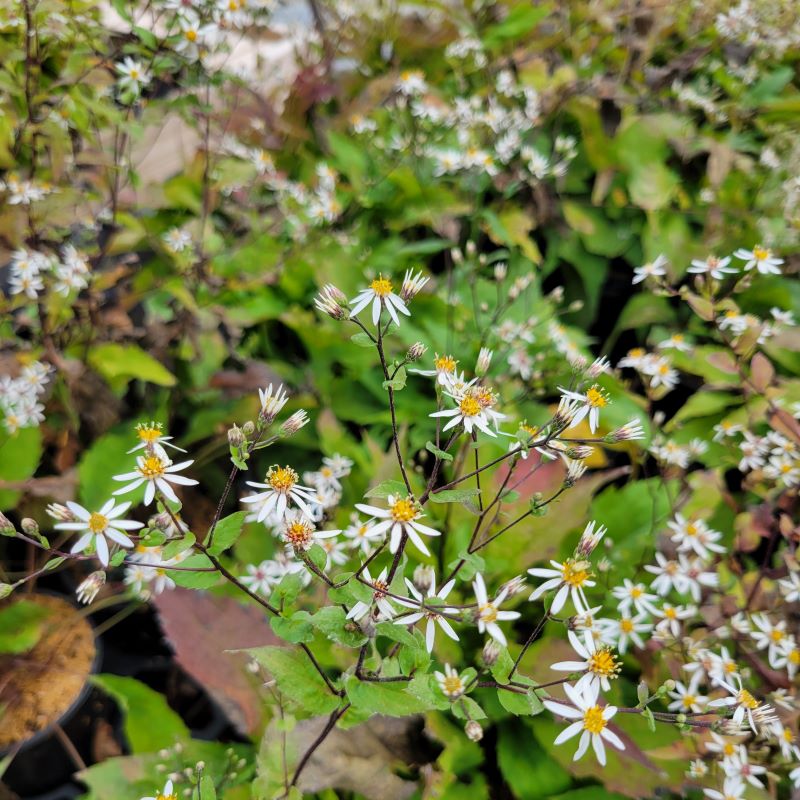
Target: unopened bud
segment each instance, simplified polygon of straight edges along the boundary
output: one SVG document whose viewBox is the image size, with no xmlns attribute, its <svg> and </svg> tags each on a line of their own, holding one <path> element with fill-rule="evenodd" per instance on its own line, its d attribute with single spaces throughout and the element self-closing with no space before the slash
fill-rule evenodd
<svg viewBox="0 0 800 800">
<path fill-rule="evenodd" d="M 476 365 L 475 371 L 477 376 L 481 377 L 485 376 L 489 369 L 493 355 L 493 351 L 485 347 L 480 350 Z"/>
<path fill-rule="evenodd" d="M 0 600 L 7 598 L 13 592 L 14 586 L 10 584 L 6 583 L 0 583 Z"/>
<path fill-rule="evenodd" d="M 483 730 L 480 724 L 474 720 L 469 720 L 465 726 L 465 732 L 467 736 L 471 741 L 476 742 L 480 741 L 483 737 Z"/>
<path fill-rule="evenodd" d="M 245 443 L 246 439 L 242 430 L 235 423 L 228 431 L 227 433 L 229 445 L 234 448 L 240 447 Z"/>
<path fill-rule="evenodd" d="M 418 565 L 414 571 L 412 580 L 415 587 L 422 593 L 427 593 L 431 586 L 435 578 L 434 568 L 429 565 Z"/>
<path fill-rule="evenodd" d="M 196 766 L 196 770 L 199 771 L 203 771 L 205 768 L 205 762 L 201 760 L 197 762 Z"/>
<path fill-rule="evenodd" d="M 406 360 L 410 362 L 417 361 L 424 355 L 428 348 L 421 342 L 416 342 L 408 349 L 406 356 Z"/>
<path fill-rule="evenodd" d="M 244 436 L 248 439 L 254 434 L 255 430 L 255 423 L 251 421 L 246 421 L 243 425 L 241 429 Z"/>
<path fill-rule="evenodd" d="M 569 304 L 567 310 L 570 312 L 574 312 L 582 310 L 584 304 L 582 300 L 576 300 Z"/>
<path fill-rule="evenodd" d="M 504 262 L 497 262 L 494 267 L 494 278 L 498 283 L 503 281 L 507 276 L 507 264 Z"/>
<path fill-rule="evenodd" d="M 70 510 L 66 506 L 59 503 L 51 503 L 46 508 L 46 513 L 52 518 L 58 521 L 76 521 L 76 518 Z"/>
<path fill-rule="evenodd" d="M 497 661 L 502 647 L 493 639 L 489 639 L 489 641 L 484 645 L 481 657 L 484 664 L 488 667 L 493 666 Z"/>
<path fill-rule="evenodd" d="M 21 522 L 21 527 L 23 532 L 28 535 L 37 538 L 40 536 L 40 531 L 38 523 L 33 518 L 24 518 Z"/>
<path fill-rule="evenodd" d="M 0 512 L 0 535 L 5 535 L 7 536 L 12 535 L 16 532 L 13 524 Z"/>
<path fill-rule="evenodd" d="M 347 297 L 338 288 L 332 284 L 327 284 L 318 294 L 314 301 L 315 306 L 320 310 L 337 320 L 344 319 L 349 314 Z"/>
<path fill-rule="evenodd" d="M 676 682 L 672 679 L 668 679 L 664 682 L 663 687 L 668 691 L 674 691 L 676 687 Z"/>
<path fill-rule="evenodd" d="M 477 249 L 474 241 L 468 240 L 466 244 L 466 254 L 470 257 L 474 257 L 477 251 Z"/>
<path fill-rule="evenodd" d="M 640 704 L 644 705 L 650 697 L 649 690 L 646 681 L 641 681 L 637 687 L 637 697 Z"/>
<path fill-rule="evenodd" d="M 102 570 L 91 573 L 77 588 L 76 595 L 79 602 L 85 606 L 93 602 L 99 592 L 106 583 L 106 573 Z"/>
<path fill-rule="evenodd" d="M 295 412 L 284 422 L 279 431 L 279 435 L 283 437 L 288 437 L 294 434 L 307 424 L 309 422 L 309 418 L 305 410 L 300 410 Z"/>
<path fill-rule="evenodd" d="M 507 598 L 513 597 L 524 589 L 526 584 L 526 580 L 522 575 L 518 575 L 508 581 L 501 587 L 501 591 L 505 590 Z"/>
</svg>

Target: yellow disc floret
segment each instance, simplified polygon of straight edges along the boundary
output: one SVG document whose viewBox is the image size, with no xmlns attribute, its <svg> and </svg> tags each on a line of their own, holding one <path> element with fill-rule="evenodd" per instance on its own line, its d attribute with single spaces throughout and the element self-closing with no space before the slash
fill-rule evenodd
<svg viewBox="0 0 800 800">
<path fill-rule="evenodd" d="M 109 521 L 107 517 L 99 513 L 95 512 L 90 515 L 88 522 L 88 526 L 92 533 L 97 534 L 103 532 L 108 527 Z"/>
<path fill-rule="evenodd" d="M 586 402 L 593 408 L 602 408 L 608 406 L 608 397 L 599 386 L 596 384 L 586 391 Z"/>
<path fill-rule="evenodd" d="M 615 678 L 621 669 L 621 665 L 609 648 L 604 647 L 591 654 L 589 661 L 589 671 L 598 676 L 609 678 Z"/>
<path fill-rule="evenodd" d="M 393 520 L 397 522 L 409 522 L 415 519 L 419 512 L 414 500 L 410 496 L 408 497 L 399 499 L 392 504 L 390 511 Z"/>
<path fill-rule="evenodd" d="M 139 467 L 139 472 L 144 478 L 153 479 L 164 475 L 167 465 L 162 461 L 160 457 L 153 455 L 143 459 Z"/>
<path fill-rule="evenodd" d="M 296 484 L 298 480 L 298 475 L 291 467 L 286 467 L 272 466 L 266 474 L 266 482 L 274 491 L 285 494 L 289 492 Z"/>
<path fill-rule="evenodd" d="M 379 274 L 379 277 L 375 279 L 371 282 L 370 287 L 376 296 L 382 298 L 392 293 L 392 284 L 389 279 L 383 278 L 382 274 Z"/>
<path fill-rule="evenodd" d="M 587 562 L 583 561 L 577 562 L 569 558 L 562 566 L 562 580 L 572 587 L 581 587 L 590 578 L 590 573 L 587 568 Z"/>
<path fill-rule="evenodd" d="M 584 712 L 583 725 L 585 730 L 592 734 L 598 735 L 605 728 L 607 723 L 603 715 L 603 710 L 600 706 L 596 705 L 591 707 Z"/>
<path fill-rule="evenodd" d="M 482 410 L 481 402 L 475 397 L 471 395 L 467 395 L 459 402 L 459 409 L 462 415 L 466 417 L 471 417 L 479 415 Z"/>
</svg>

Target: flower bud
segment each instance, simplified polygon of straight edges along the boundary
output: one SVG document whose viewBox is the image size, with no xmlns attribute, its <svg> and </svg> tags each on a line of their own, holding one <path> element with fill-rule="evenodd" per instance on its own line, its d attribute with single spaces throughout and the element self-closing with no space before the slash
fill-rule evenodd
<svg viewBox="0 0 800 800">
<path fill-rule="evenodd" d="M 11 536 L 16 532 L 14 525 L 0 512 L 0 535 Z"/>
<path fill-rule="evenodd" d="M 644 705 L 649 698 L 649 689 L 646 682 L 643 680 L 637 685 L 637 697 L 640 704 Z"/>
<path fill-rule="evenodd" d="M 13 592 L 14 586 L 10 584 L 6 583 L 0 583 L 0 600 L 7 598 Z"/>
<path fill-rule="evenodd" d="M 106 573 L 102 570 L 91 573 L 77 588 L 76 593 L 76 597 L 81 604 L 87 605 L 93 602 L 99 592 L 106 582 Z"/>
<path fill-rule="evenodd" d="M 489 369 L 493 354 L 492 350 L 485 347 L 480 350 L 476 365 L 475 372 L 478 377 L 482 377 L 485 376 Z"/>
<path fill-rule="evenodd" d="M 246 439 L 242 431 L 235 423 L 228 431 L 227 433 L 229 445 L 234 448 L 239 448 L 245 443 Z"/>
<path fill-rule="evenodd" d="M 668 691 L 674 691 L 676 687 L 676 683 L 673 679 L 669 679 L 664 682 L 663 687 Z"/>
<path fill-rule="evenodd" d="M 505 590 L 508 598 L 512 597 L 521 592 L 525 587 L 526 581 L 525 577 L 521 575 L 518 575 L 508 581 L 501 587 L 501 591 Z"/>
<path fill-rule="evenodd" d="M 480 741 L 483 737 L 483 730 L 480 724 L 474 720 L 469 720 L 465 726 L 465 732 L 467 736 L 471 741 L 476 742 Z"/>
<path fill-rule="evenodd" d="M 421 342 L 416 342 L 408 349 L 406 356 L 406 360 L 410 362 L 417 361 L 424 355 L 428 348 Z"/>
<path fill-rule="evenodd" d="M 466 244 L 466 254 L 471 258 L 475 256 L 477 249 L 474 241 L 468 240 Z"/>
<path fill-rule="evenodd" d="M 460 249 L 456 248 L 452 248 L 450 251 L 450 255 L 452 260 L 454 264 L 459 265 L 463 263 L 463 255 Z"/>
<path fill-rule="evenodd" d="M 293 435 L 309 422 L 309 418 L 305 410 L 300 410 L 293 413 L 282 425 L 279 431 L 279 435 L 282 437 L 288 437 Z"/>
<path fill-rule="evenodd" d="M 243 425 L 241 429 L 244 436 L 248 439 L 254 434 L 255 430 L 255 424 L 251 421 L 246 421 Z"/>
<path fill-rule="evenodd" d="M 57 503 L 51 503 L 46 508 L 46 513 L 52 518 L 58 521 L 76 521 L 76 518 L 70 510 L 64 505 Z"/>
<path fill-rule="evenodd" d="M 486 643 L 483 648 L 481 656 L 481 660 L 486 667 L 491 667 L 496 663 L 502 648 L 495 640 L 490 638 Z"/>
<path fill-rule="evenodd" d="M 24 518 L 21 522 L 21 527 L 23 532 L 28 535 L 38 539 L 40 536 L 40 531 L 38 523 L 33 518 Z"/>
<path fill-rule="evenodd" d="M 317 309 L 327 314 L 334 319 L 342 321 L 349 312 L 347 299 L 340 289 L 332 284 L 328 284 L 323 287 L 315 298 L 314 303 Z"/>
<path fill-rule="evenodd" d="M 416 567 L 414 571 L 412 580 L 415 587 L 424 594 L 428 592 L 435 578 L 434 568 L 429 565 L 423 565 L 421 564 Z"/>
<path fill-rule="evenodd" d="M 507 276 L 507 264 L 504 262 L 497 262 L 494 267 L 494 279 L 499 283 L 503 281 Z"/>
</svg>

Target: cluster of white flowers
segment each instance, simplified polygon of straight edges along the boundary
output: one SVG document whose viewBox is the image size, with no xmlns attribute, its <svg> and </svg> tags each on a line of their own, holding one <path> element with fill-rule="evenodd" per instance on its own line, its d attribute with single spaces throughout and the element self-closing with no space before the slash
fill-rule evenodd
<svg viewBox="0 0 800 800">
<path fill-rule="evenodd" d="M 14 433 L 21 428 L 36 427 L 44 420 L 44 406 L 38 401 L 46 388 L 51 369 L 48 365 L 38 361 L 33 361 L 23 367 L 19 376 L 15 379 L 7 375 L 0 376 L 0 410 L 3 415 L 3 425 L 9 433 Z"/>
<path fill-rule="evenodd" d="M 45 277 L 50 273 L 54 279 L 50 287 L 57 293 L 66 296 L 73 292 L 82 290 L 88 285 L 90 268 L 86 258 L 73 245 L 66 245 L 62 248 L 60 260 L 55 255 L 23 249 L 14 250 L 9 267 L 10 271 L 10 291 L 11 295 L 22 294 L 32 300 L 36 299 L 46 290 Z"/>
<path fill-rule="evenodd" d="M 17 205 L 28 206 L 33 203 L 41 201 L 55 190 L 50 184 L 42 181 L 22 179 L 14 173 L 9 173 L 0 183 L 0 190 L 6 194 L 5 201 L 10 205 Z"/>
</svg>

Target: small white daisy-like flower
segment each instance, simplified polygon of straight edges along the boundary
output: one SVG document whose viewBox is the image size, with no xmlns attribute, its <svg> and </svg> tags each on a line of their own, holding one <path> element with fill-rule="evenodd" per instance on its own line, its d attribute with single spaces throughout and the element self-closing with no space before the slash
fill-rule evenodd
<svg viewBox="0 0 800 800">
<path fill-rule="evenodd" d="M 146 68 L 139 62 L 130 57 L 126 57 L 125 59 L 117 64 L 115 68 L 120 77 L 118 82 L 120 87 L 137 94 L 150 82 L 150 75 Z"/>
<path fill-rule="evenodd" d="M 363 571 L 364 580 L 373 588 L 373 596 L 370 603 L 357 601 L 347 614 L 347 619 L 360 620 L 374 609 L 378 616 L 382 616 L 386 619 L 392 619 L 396 613 L 387 595 L 389 587 L 387 581 L 388 571 L 386 567 L 381 571 L 376 579 L 372 579 L 369 571 L 367 567 Z"/>
<path fill-rule="evenodd" d="M 630 579 L 624 578 L 622 586 L 617 586 L 612 589 L 612 595 L 619 601 L 617 605 L 620 614 L 625 615 L 629 614 L 631 606 L 640 614 L 653 613 L 656 596 L 646 591 L 643 583 L 634 583 Z"/>
<path fill-rule="evenodd" d="M 91 512 L 79 504 L 69 501 L 67 506 L 76 520 L 60 522 L 55 525 L 55 529 L 81 532 L 81 536 L 71 549 L 72 553 L 84 552 L 92 543 L 99 560 L 104 566 L 108 566 L 109 560 L 108 540 L 126 548 L 132 548 L 135 543 L 123 532 L 127 530 L 136 530 L 143 527 L 143 523 L 131 520 L 120 519 L 130 506 L 130 501 L 117 504 L 112 498 L 102 506 L 99 511 Z"/>
<path fill-rule="evenodd" d="M 437 671 L 433 673 L 442 692 L 449 700 L 455 700 L 462 696 L 466 690 L 466 683 L 460 676 L 456 669 L 445 663 L 444 669 L 444 673 Z"/>
<path fill-rule="evenodd" d="M 712 700 L 708 704 L 708 708 L 733 707 L 734 711 L 732 719 L 735 726 L 741 726 L 746 716 L 752 732 L 759 734 L 759 722 L 763 723 L 768 720 L 771 725 L 774 720 L 769 719 L 772 712 L 771 707 L 758 701 L 750 692 L 742 687 L 741 679 L 737 676 L 734 684 L 723 681 L 719 682 L 720 686 L 729 692 L 730 696 Z"/>
<path fill-rule="evenodd" d="M 666 523 L 673 533 L 670 539 L 677 544 L 679 552 L 693 551 L 703 559 L 708 559 L 711 552 L 718 553 L 725 553 L 725 547 L 717 543 L 723 534 L 710 528 L 701 520 L 687 520 L 680 514 L 676 512 L 674 520 Z"/>
<path fill-rule="evenodd" d="M 291 550 L 296 553 L 308 551 L 317 541 L 337 536 L 342 531 L 338 530 L 329 530 L 317 531 L 315 526 L 311 519 L 299 510 L 293 509 L 287 509 L 283 518 L 283 522 L 280 532 L 280 536 L 287 546 L 287 550 Z"/>
<path fill-rule="evenodd" d="M 267 388 L 258 390 L 261 408 L 260 416 L 263 421 L 268 424 L 278 415 L 285 405 L 289 398 L 282 384 L 278 384 L 274 391 L 271 382 Z"/>
<path fill-rule="evenodd" d="M 599 685 L 587 686 L 581 692 L 569 684 L 564 684 L 564 690 L 572 706 L 546 699 L 543 704 L 551 712 L 568 720 L 575 720 L 554 739 L 554 744 L 560 744 L 580 734 L 581 738 L 573 760 L 578 760 L 584 755 L 591 743 L 599 764 L 606 765 L 605 741 L 621 751 L 625 749 L 622 740 L 607 727 L 609 720 L 617 713 L 617 708 L 611 705 L 601 706 L 597 704 Z"/>
<path fill-rule="evenodd" d="M 657 348 L 661 350 L 668 349 L 674 349 L 683 352 L 691 352 L 692 346 L 687 340 L 683 333 L 674 333 L 670 336 L 657 344 Z"/>
<path fill-rule="evenodd" d="M 750 763 L 746 746 L 742 744 L 736 747 L 734 754 L 725 758 L 722 763 L 723 769 L 728 778 L 735 778 L 745 782 L 756 788 L 764 789 L 764 784 L 759 776 L 764 775 L 767 771 L 766 767 Z M 769 730 L 775 730 L 774 727 Z"/>
<path fill-rule="evenodd" d="M 154 797 L 144 797 L 140 800 L 177 800 L 178 796 L 174 789 L 172 780 L 167 780 L 162 791 L 158 792 Z"/>
<path fill-rule="evenodd" d="M 648 262 L 641 266 L 634 269 L 634 277 L 631 282 L 635 284 L 641 283 L 650 277 L 662 277 L 666 275 L 666 266 L 668 262 L 667 258 L 662 253 L 652 262 Z"/>
<path fill-rule="evenodd" d="M 92 573 L 80 583 L 76 590 L 76 598 L 78 602 L 84 605 L 88 605 L 92 603 L 106 582 L 106 573 L 101 570 Z"/>
<path fill-rule="evenodd" d="M 458 362 L 451 356 L 446 354 L 440 355 L 436 352 L 434 360 L 434 370 L 428 370 L 410 369 L 409 372 L 424 376 L 432 377 L 435 376 L 438 384 L 445 387 L 449 386 L 448 377 L 455 374 Z"/>
<path fill-rule="evenodd" d="M 721 791 L 713 789 L 707 788 L 703 790 L 705 796 L 711 800 L 742 800 L 746 786 L 742 781 L 734 777 L 726 777 L 723 783 L 723 787 Z"/>
<path fill-rule="evenodd" d="M 681 629 L 681 622 L 694 616 L 696 609 L 691 606 L 675 606 L 665 602 L 660 608 L 655 609 L 655 616 L 660 617 L 660 621 L 655 625 L 655 631 L 664 636 L 668 634 L 677 639 L 680 635 Z"/>
<path fill-rule="evenodd" d="M 564 606 L 568 598 L 572 599 L 575 610 L 582 614 L 590 607 L 584 592 L 585 588 L 595 586 L 588 561 L 584 560 L 567 559 L 561 563 L 551 560 L 552 569 L 544 568 L 530 568 L 527 573 L 534 577 L 546 578 L 547 580 L 534 590 L 529 599 L 534 602 L 547 592 L 558 589 L 550 607 L 550 614 L 558 614 Z"/>
<path fill-rule="evenodd" d="M 351 523 L 343 532 L 345 537 L 349 539 L 351 548 L 360 548 L 364 553 L 368 553 L 373 549 L 376 539 L 381 538 L 381 532 L 375 533 L 374 528 L 374 520 L 370 519 L 364 522 L 354 513 L 351 518 Z"/>
<path fill-rule="evenodd" d="M 427 283 L 429 279 L 426 275 L 425 277 L 420 270 L 415 275 L 413 270 L 407 270 L 403 280 L 400 293 L 400 297 L 403 302 L 407 303 L 417 295 Z"/>
<path fill-rule="evenodd" d="M 620 654 L 625 655 L 630 641 L 639 649 L 643 649 L 645 645 L 641 634 L 649 633 L 653 627 L 652 623 L 648 622 L 645 617 L 640 615 L 633 617 L 623 615 L 618 619 L 605 619 L 597 621 L 600 629 L 602 641 L 606 642 L 615 646 Z"/>
<path fill-rule="evenodd" d="M 781 274 L 780 265 L 784 263 L 782 259 L 775 257 L 770 249 L 757 245 L 751 251 L 743 248 L 737 249 L 734 253 L 735 257 L 746 262 L 743 267 L 744 271 L 749 271 L 755 267 L 760 274 Z"/>
<path fill-rule="evenodd" d="M 246 565 L 247 574 L 239 578 L 240 582 L 254 592 L 258 594 L 268 594 L 275 582 L 275 578 L 274 573 L 271 568 L 271 562 L 267 560 L 257 565 L 251 564 Z"/>
<path fill-rule="evenodd" d="M 492 437 L 496 437 L 496 432 L 489 426 L 493 424 L 496 428 L 505 415 L 494 410 L 497 400 L 497 395 L 488 387 L 470 382 L 461 391 L 449 389 L 444 392 L 456 402 L 456 408 L 432 412 L 429 416 L 435 418 L 449 418 L 448 422 L 443 426 L 442 431 L 446 431 L 460 424 L 466 433 L 471 434 L 475 428 Z"/>
<path fill-rule="evenodd" d="M 129 454 L 156 445 L 170 447 L 181 452 L 187 452 L 171 443 L 173 436 L 164 436 L 162 424 L 154 421 L 136 424 L 136 434 L 141 442 L 133 448 L 126 452 Z"/>
<path fill-rule="evenodd" d="M 114 480 L 122 482 L 131 481 L 128 485 L 113 492 L 115 496 L 127 493 L 146 483 L 144 499 L 144 504 L 149 505 L 153 500 L 158 488 L 170 501 L 179 502 L 171 484 L 175 484 L 188 486 L 198 484 L 196 480 L 177 474 L 181 470 L 191 465 L 194 460 L 187 460 L 174 465 L 162 450 L 149 455 L 137 456 L 137 469 L 131 472 L 113 476 Z"/>
<path fill-rule="evenodd" d="M 739 271 L 736 268 L 728 266 L 731 260 L 730 257 L 719 258 L 713 255 L 709 255 L 705 260 L 696 259 L 691 261 L 691 265 L 686 272 L 693 274 L 708 275 L 717 280 L 722 280 L 726 274 L 735 274 Z"/>
<path fill-rule="evenodd" d="M 580 672 L 584 673 L 574 686 L 576 691 L 581 692 L 586 688 L 606 691 L 610 691 L 610 680 L 617 678 L 621 669 L 621 663 L 608 646 L 604 645 L 598 645 L 594 638 L 589 631 L 584 631 L 584 638 L 582 642 L 573 630 L 568 630 L 568 638 L 571 645 L 582 660 L 558 662 L 551 665 L 551 669 L 564 672 Z"/>
<path fill-rule="evenodd" d="M 374 325 L 378 324 L 381 315 L 381 311 L 385 308 L 396 325 L 400 324 L 398 312 L 410 317 L 410 312 L 402 298 L 394 293 L 391 280 L 382 276 L 381 274 L 371 282 L 369 287 L 360 291 L 356 297 L 351 300 L 350 318 L 355 317 L 371 303 L 372 307 L 372 321 Z"/>
<path fill-rule="evenodd" d="M 567 400 L 574 401 L 577 405 L 569 425 L 570 428 L 577 426 L 584 418 L 588 417 L 590 429 L 593 435 L 598 428 L 601 409 L 609 405 L 609 395 L 596 383 L 584 393 L 575 392 L 559 387 L 563 397 Z"/>
<path fill-rule="evenodd" d="M 278 518 L 282 519 L 286 512 L 290 501 L 302 510 L 310 518 L 314 519 L 314 512 L 311 506 L 314 496 L 314 490 L 308 487 L 298 485 L 298 475 L 291 467 L 274 465 L 266 472 L 265 483 L 247 481 L 248 486 L 267 490 L 241 499 L 243 503 L 256 503 L 260 504 L 257 521 L 262 521 L 274 510 Z"/>
<path fill-rule="evenodd" d="M 173 252 L 177 253 L 182 252 L 191 247 L 192 239 L 188 231 L 178 228 L 172 228 L 163 234 L 162 238 L 167 248 Z"/>
<path fill-rule="evenodd" d="M 737 434 L 743 432 L 743 425 L 724 420 L 713 427 L 714 434 L 712 438 L 714 442 L 720 442 Z"/>
<path fill-rule="evenodd" d="M 707 701 L 707 698 L 699 694 L 699 683 L 703 676 L 701 672 L 695 672 L 687 685 L 680 681 L 675 681 L 675 689 L 669 692 L 669 696 L 673 701 L 668 705 L 668 709 L 679 713 L 698 712 L 702 711 Z"/>
<path fill-rule="evenodd" d="M 406 601 L 396 600 L 399 604 L 408 608 L 418 608 L 424 604 L 427 608 L 422 608 L 418 611 L 395 618 L 394 622 L 398 624 L 411 625 L 424 618 L 426 619 L 426 646 L 428 653 L 432 652 L 437 624 L 447 636 L 454 640 L 458 641 L 459 637 L 443 614 L 456 614 L 457 609 L 443 607 L 439 608 L 439 604 L 446 599 L 455 584 L 455 579 L 449 580 L 437 593 L 435 585 L 435 577 L 432 576 L 425 596 L 418 590 L 414 584 L 406 578 L 405 582 L 414 600 L 410 599 Z M 439 609 L 434 612 L 433 607 Z"/>
<path fill-rule="evenodd" d="M 489 601 L 484 580 L 481 574 L 476 573 L 473 583 L 473 588 L 477 602 L 477 615 L 476 619 L 479 632 L 486 632 L 501 645 L 505 646 L 508 641 L 497 623 L 501 621 L 516 619 L 520 616 L 520 612 L 506 611 L 500 611 L 499 607 L 508 595 L 508 587 L 503 588 L 494 600 Z"/>
<path fill-rule="evenodd" d="M 389 507 L 385 509 L 365 504 L 354 504 L 359 511 L 382 520 L 374 525 L 373 530 L 374 535 L 378 535 L 390 530 L 390 552 L 397 553 L 404 533 L 424 555 L 430 555 L 420 535 L 433 536 L 439 536 L 440 532 L 419 522 L 418 519 L 423 516 L 423 512 L 411 494 L 404 497 L 389 495 L 387 501 Z"/>
<path fill-rule="evenodd" d="M 751 620 L 755 628 L 750 635 L 759 650 L 768 649 L 768 660 L 771 666 L 775 667 L 775 659 L 779 656 L 782 647 L 791 636 L 786 629 L 786 620 L 780 620 L 774 624 L 764 613 L 751 615 Z"/>
</svg>

